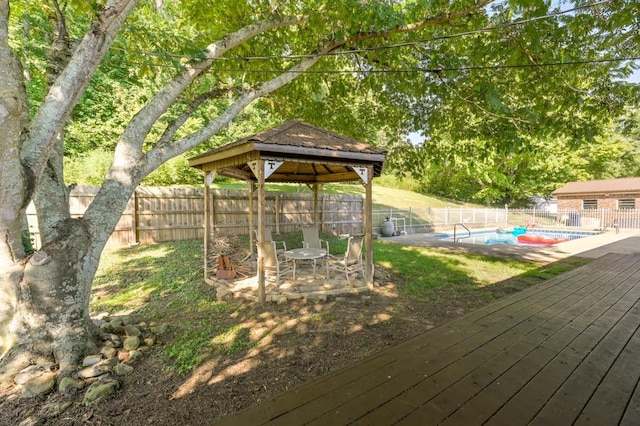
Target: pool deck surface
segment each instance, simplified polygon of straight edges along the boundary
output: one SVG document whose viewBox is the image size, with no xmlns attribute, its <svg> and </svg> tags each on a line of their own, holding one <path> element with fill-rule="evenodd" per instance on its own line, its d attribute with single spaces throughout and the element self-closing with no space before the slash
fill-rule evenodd
<svg viewBox="0 0 640 426">
<path fill-rule="evenodd" d="M 581 238 L 550 246 L 531 246 L 504 244 L 498 244 L 490 245 L 457 243 L 447 242 L 432 234 L 411 234 L 379 239 L 386 242 L 418 246 L 430 246 L 448 249 L 454 251 L 475 252 L 489 254 L 494 254 L 498 256 L 506 256 L 544 263 L 548 263 L 572 256 L 596 258 L 611 252 L 625 254 L 640 253 L 639 241 L 633 238 L 638 233 L 620 232 L 605 232 L 605 233 L 584 238 Z"/>
<path fill-rule="evenodd" d="M 640 235 L 608 233 L 551 247 L 502 247 L 512 255 L 542 262 L 551 262 L 569 256 L 591 257 L 594 261 L 540 284 L 503 298 L 492 304 L 435 328 L 355 364 L 334 372 L 221 421 L 222 425 L 392 425 L 525 425 L 640 425 Z M 402 244 L 437 245 L 434 241 L 418 234 L 388 238 Z M 476 251 L 480 248 L 457 244 L 447 249 Z M 499 248 L 478 246 L 492 252 Z"/>
</svg>

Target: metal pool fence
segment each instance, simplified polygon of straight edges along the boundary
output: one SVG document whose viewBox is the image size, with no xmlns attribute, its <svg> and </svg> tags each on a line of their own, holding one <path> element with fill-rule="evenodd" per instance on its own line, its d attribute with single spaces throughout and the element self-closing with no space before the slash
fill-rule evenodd
<svg viewBox="0 0 640 426">
<path fill-rule="evenodd" d="M 374 228 L 379 225 L 388 217 L 394 224 L 395 230 L 402 233 L 431 232 L 447 231 L 453 229 L 455 224 L 461 223 L 470 228 L 484 228 L 534 225 L 547 228 L 591 230 L 605 230 L 609 229 L 634 230 L 640 229 L 640 209 L 589 209 L 581 210 L 563 209 L 553 212 L 536 209 L 482 208 L 446 207 L 442 208 L 414 209 L 375 209 L 373 220 Z"/>
</svg>

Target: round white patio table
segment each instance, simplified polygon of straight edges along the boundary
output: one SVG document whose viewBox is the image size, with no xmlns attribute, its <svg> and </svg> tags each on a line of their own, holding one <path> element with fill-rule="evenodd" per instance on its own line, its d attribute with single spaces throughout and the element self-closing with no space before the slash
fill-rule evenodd
<svg viewBox="0 0 640 426">
<path fill-rule="evenodd" d="M 284 253 L 286 258 L 293 260 L 293 279 L 295 282 L 296 276 L 296 261 L 301 260 L 313 260 L 313 275 L 315 278 L 316 260 L 324 258 L 327 254 L 327 250 L 318 248 L 297 248 L 289 250 Z"/>
</svg>

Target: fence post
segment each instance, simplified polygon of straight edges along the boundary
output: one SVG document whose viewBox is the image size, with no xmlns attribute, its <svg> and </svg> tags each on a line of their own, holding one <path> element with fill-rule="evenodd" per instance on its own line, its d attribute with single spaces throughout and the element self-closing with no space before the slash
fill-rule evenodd
<svg viewBox="0 0 640 426">
<path fill-rule="evenodd" d="M 276 234 L 280 234 L 280 200 L 281 194 L 275 194 L 275 228 L 276 226 L 275 232 Z"/>
<path fill-rule="evenodd" d="M 319 229 L 323 229 L 326 219 L 325 211 L 326 209 L 326 198 L 324 194 L 320 197 L 321 202 L 320 203 L 320 224 Z"/>
<path fill-rule="evenodd" d="M 413 229 L 412 226 L 412 208 L 410 205 L 409 210 L 409 228 L 412 229 Z"/>
<path fill-rule="evenodd" d="M 133 194 L 131 217 L 132 223 L 132 232 L 133 240 L 130 244 L 138 244 L 140 240 L 139 237 L 139 215 L 138 202 L 137 187 Z"/>
<path fill-rule="evenodd" d="M 509 213 L 508 206 L 509 205 L 505 204 L 505 220 L 508 226 L 509 222 Z"/>
</svg>

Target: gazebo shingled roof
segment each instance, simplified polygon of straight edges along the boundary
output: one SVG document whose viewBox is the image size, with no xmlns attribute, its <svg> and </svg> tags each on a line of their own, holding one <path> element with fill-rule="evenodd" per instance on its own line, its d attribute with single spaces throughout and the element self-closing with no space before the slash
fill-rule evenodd
<svg viewBox="0 0 640 426">
<path fill-rule="evenodd" d="M 356 140 L 298 120 L 292 120 L 273 128 L 239 140 L 190 159 L 189 164 L 206 172 L 215 171 L 220 175 L 251 181 L 258 181 L 249 163 L 260 158 L 284 162 L 273 173 L 265 177 L 265 182 L 318 183 L 354 181 L 361 179 L 352 167 L 373 165 L 373 176 L 380 176 L 387 151 Z"/>
<path fill-rule="evenodd" d="M 318 190 L 321 184 L 331 182 L 361 181 L 365 187 L 365 281 L 368 287 L 373 288 L 372 209 L 372 178 L 381 174 L 387 151 L 295 119 L 273 128 L 226 145 L 209 152 L 190 159 L 188 164 L 205 172 L 205 254 L 208 248 L 211 227 L 210 218 L 209 186 L 214 175 L 220 175 L 244 180 L 250 183 L 250 211 L 253 212 L 253 193 L 257 185 L 258 198 L 257 230 L 258 262 L 258 284 L 261 303 L 265 301 L 265 287 L 264 262 L 261 248 L 264 243 L 265 211 L 265 182 L 296 183 L 308 184 L 314 191 L 314 218 L 317 223 L 318 199 Z M 249 214 L 249 227 L 253 228 L 253 214 Z M 205 281 L 208 274 L 205 259 Z M 250 232 L 251 248 L 254 234 Z"/>
</svg>

